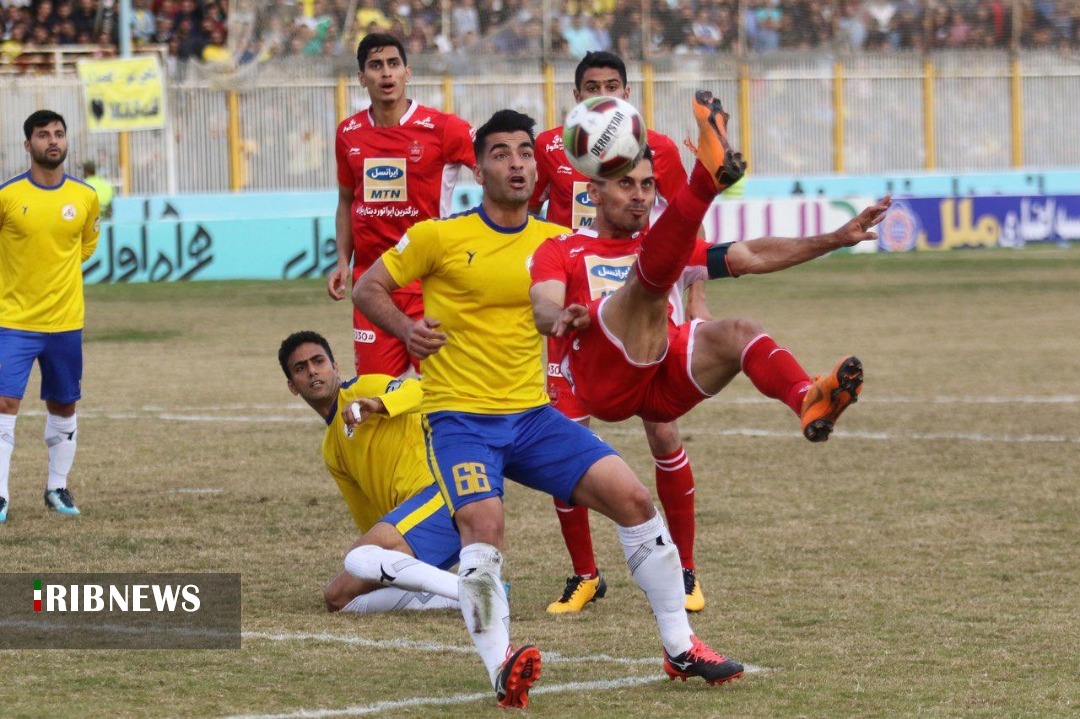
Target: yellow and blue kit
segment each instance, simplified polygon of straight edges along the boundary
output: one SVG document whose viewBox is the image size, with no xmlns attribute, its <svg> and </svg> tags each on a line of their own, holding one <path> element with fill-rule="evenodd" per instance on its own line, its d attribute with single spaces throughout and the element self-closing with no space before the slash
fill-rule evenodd
<svg viewBox="0 0 1080 719">
<path fill-rule="evenodd" d="M 343 384 L 329 419 L 322 446 L 323 459 L 348 506 L 358 528 L 365 533 L 379 520 L 393 524 L 405 538 L 418 559 L 444 569 L 457 563 L 461 542 L 447 507 L 434 482 L 426 462 L 420 418 L 417 413 L 421 398 L 420 382 L 412 379 L 401 381 L 387 375 L 370 374 L 359 376 Z M 390 416 L 372 415 L 350 432 L 339 414 L 347 404 L 361 397 L 380 398 Z"/>
<path fill-rule="evenodd" d="M 579 480 L 596 461 L 615 452 L 592 433 L 549 407 L 542 359 L 543 341 L 534 324 L 530 295 L 530 264 L 533 253 L 545 239 L 569 232 L 567 228 L 529 216 L 520 227 L 500 227 L 480 208 L 448 218 L 417 223 L 381 258 L 392 279 L 401 286 L 420 278 L 426 315 L 439 321 L 448 343 L 422 362 L 424 427 L 430 466 L 449 505 L 455 508 L 474 501 L 503 495 L 503 476 L 566 501 Z"/>
<path fill-rule="evenodd" d="M 83 328 L 85 310 L 81 266 L 96 250 L 100 228 L 99 201 L 94 188 L 66 174 L 54 188 L 35 184 L 28 171 L 0 185 L 0 327 L 35 332 L 63 332 Z"/>
</svg>

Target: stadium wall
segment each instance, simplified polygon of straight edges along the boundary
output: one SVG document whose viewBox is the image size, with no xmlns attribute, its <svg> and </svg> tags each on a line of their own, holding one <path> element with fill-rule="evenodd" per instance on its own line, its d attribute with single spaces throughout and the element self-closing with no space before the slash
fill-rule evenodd
<svg viewBox="0 0 1080 719">
<path fill-rule="evenodd" d="M 251 279 L 295 279 L 325 276 L 336 264 L 334 211 L 331 195 L 297 193 L 262 196 L 265 212 L 241 218 L 224 216 L 220 197 L 143 198 L 141 217 L 132 217 L 128 206 L 115 221 L 104 224 L 97 253 L 83 265 L 86 283 L 107 283 Z M 897 202 L 880 228 L 880 241 L 863 243 L 854 252 L 933 250 L 984 247 L 1020 247 L 1036 243 L 1068 243 L 1080 240 L 1080 195 L 909 198 Z M 738 241 L 765 235 L 796 236 L 821 233 L 840 226 L 873 199 L 869 196 L 840 199 L 806 198 L 723 200 L 714 203 L 703 223 L 711 241 Z M 462 193 L 458 201 L 465 204 L 468 194 Z"/>
</svg>

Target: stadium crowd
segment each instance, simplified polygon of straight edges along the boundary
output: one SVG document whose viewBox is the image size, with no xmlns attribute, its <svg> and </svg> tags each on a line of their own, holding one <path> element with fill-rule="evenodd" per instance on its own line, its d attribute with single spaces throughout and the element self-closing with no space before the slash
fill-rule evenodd
<svg viewBox="0 0 1080 719">
<path fill-rule="evenodd" d="M 525 57 L 540 57 L 546 33 L 553 57 L 576 59 L 591 49 L 609 49 L 631 58 L 672 53 L 769 52 L 782 49 L 927 50 L 950 48 L 1006 48 L 1014 40 L 1014 12 L 1019 11 L 1017 39 L 1024 48 L 1080 48 L 1080 0 L 664 0 L 554 0 L 549 27 L 544 31 L 544 3 L 539 0 L 456 0 L 445 9 L 439 0 L 276 0 L 253 3 L 254 27 L 231 51 L 228 46 L 228 4 L 225 0 L 131 0 L 133 44 L 163 46 L 178 60 L 235 61 L 240 64 L 277 57 L 351 55 L 357 41 L 367 32 L 388 31 L 404 39 L 409 53 L 494 54 Z M 96 47 L 100 56 L 117 52 L 117 0 L 3 0 L 2 57 L 9 61 L 39 49 L 74 45 Z M 350 23 L 344 23 L 350 7 L 356 8 Z"/>
</svg>

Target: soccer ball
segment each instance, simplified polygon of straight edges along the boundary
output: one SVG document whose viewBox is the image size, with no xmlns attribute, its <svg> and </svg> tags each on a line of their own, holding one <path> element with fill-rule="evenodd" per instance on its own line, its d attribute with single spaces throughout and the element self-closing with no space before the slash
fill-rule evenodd
<svg viewBox="0 0 1080 719">
<path fill-rule="evenodd" d="M 566 156 L 575 169 L 588 177 L 602 179 L 616 179 L 630 172 L 641 158 L 647 143 L 646 127 L 643 119 L 634 107 L 624 100 L 610 97 L 591 97 L 576 105 L 567 116 L 563 131 L 563 142 Z"/>
</svg>

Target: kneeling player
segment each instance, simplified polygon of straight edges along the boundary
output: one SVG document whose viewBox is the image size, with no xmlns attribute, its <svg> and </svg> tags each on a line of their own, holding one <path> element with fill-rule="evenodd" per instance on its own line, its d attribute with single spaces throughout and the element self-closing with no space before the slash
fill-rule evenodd
<svg viewBox="0 0 1080 719">
<path fill-rule="evenodd" d="M 367 613 L 399 609 L 458 608 L 458 577 L 444 570 L 456 564 L 461 548 L 460 539 L 424 458 L 424 440 L 417 410 L 422 396 L 418 380 L 398 380 L 386 375 L 362 375 L 343 383 L 327 339 L 315 332 L 302 331 L 285 338 L 279 350 L 279 362 L 288 379 L 288 389 L 305 400 L 328 424 L 322 446 L 323 458 L 363 535 L 346 557 L 345 568 L 323 591 L 328 610 Z"/>
</svg>

